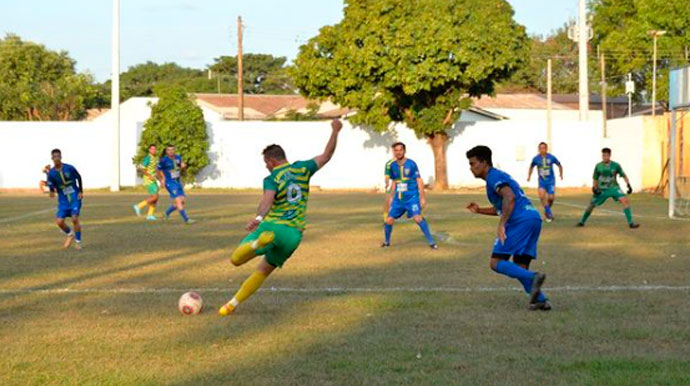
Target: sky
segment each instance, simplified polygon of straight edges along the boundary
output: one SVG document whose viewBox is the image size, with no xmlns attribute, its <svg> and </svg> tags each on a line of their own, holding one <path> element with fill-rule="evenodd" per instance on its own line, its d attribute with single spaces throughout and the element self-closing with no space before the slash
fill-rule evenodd
<svg viewBox="0 0 690 386">
<path fill-rule="evenodd" d="M 267 53 L 292 59 L 297 55 L 299 46 L 317 33 L 320 27 L 337 23 L 342 19 L 343 0 L 121 0 L 121 72 L 133 65 L 150 61 L 159 63 L 174 62 L 186 67 L 203 68 L 213 63 L 213 58 L 223 55 L 235 55 L 237 51 L 237 17 L 242 15 L 244 28 L 243 48 L 245 53 Z M 77 71 L 92 73 L 99 82 L 109 79 L 111 71 L 111 54 L 112 0 L 0 0 L 0 35 L 4 37 L 8 33 L 18 34 L 22 39 L 43 44 L 51 50 L 65 50 L 77 63 Z M 562 26 L 568 19 L 576 17 L 577 0 L 508 0 L 515 10 L 515 19 L 527 28 L 528 34 L 545 35 Z"/>
</svg>

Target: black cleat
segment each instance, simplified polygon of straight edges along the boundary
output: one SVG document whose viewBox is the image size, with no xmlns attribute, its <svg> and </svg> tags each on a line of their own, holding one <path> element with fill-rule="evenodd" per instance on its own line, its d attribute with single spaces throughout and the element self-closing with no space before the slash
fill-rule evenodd
<svg viewBox="0 0 690 386">
<path fill-rule="evenodd" d="M 631 229 L 635 229 L 640 227 L 640 224 L 636 223 L 633 223 L 629 224 L 629 226 Z"/>
<path fill-rule="evenodd" d="M 584 223 L 580 222 L 579 221 L 576 225 L 576 227 L 584 227 L 585 225 Z"/>
<path fill-rule="evenodd" d="M 383 242 L 381 245 L 382 248 L 389 247 L 390 247 L 390 243 Z"/>
<path fill-rule="evenodd" d="M 429 247 L 433 250 L 434 250 L 438 249 L 438 245 L 436 244 L 430 244 Z"/>
<path fill-rule="evenodd" d="M 533 280 L 532 285 L 530 296 L 530 306 L 537 303 L 538 295 L 544 282 L 546 278 L 546 274 L 535 272 L 535 276 Z"/>
<path fill-rule="evenodd" d="M 547 300 L 543 302 L 541 302 L 531 303 L 529 306 L 529 310 L 534 311 L 536 310 L 549 311 L 552 309 L 551 303 Z"/>
</svg>

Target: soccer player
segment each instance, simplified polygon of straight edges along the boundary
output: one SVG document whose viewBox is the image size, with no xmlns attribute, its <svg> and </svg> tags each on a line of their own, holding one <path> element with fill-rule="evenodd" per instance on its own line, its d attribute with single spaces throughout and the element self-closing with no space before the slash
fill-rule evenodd
<svg viewBox="0 0 690 386">
<path fill-rule="evenodd" d="M 384 241 L 381 246 L 384 247 L 390 247 L 390 240 L 393 228 L 394 221 L 407 212 L 407 218 L 412 217 L 419 226 L 423 233 L 429 245 L 433 250 L 438 248 L 432 235 L 427 222 L 422 216 L 422 209 L 426 207 L 426 199 L 423 181 L 421 178 L 419 170 L 415 162 L 405 157 L 406 147 L 404 143 L 400 142 L 396 142 L 392 146 L 394 157 L 394 161 L 387 164 L 388 168 L 386 172 L 393 184 L 390 195 L 391 201 L 390 208 L 384 226 Z"/>
<path fill-rule="evenodd" d="M 551 222 L 554 218 L 551 208 L 555 199 L 555 191 L 556 179 L 554 174 L 553 165 L 557 165 L 559 169 L 559 175 L 561 180 L 563 180 L 563 167 L 556 157 L 547 152 L 549 147 L 545 142 L 541 142 L 538 148 L 539 154 L 533 158 L 528 173 L 527 181 L 530 181 L 534 167 L 538 167 L 538 194 L 544 208 L 546 222 Z"/>
<path fill-rule="evenodd" d="M 137 168 L 143 174 L 143 184 L 147 189 L 149 197 L 137 204 L 133 205 L 133 208 L 138 217 L 141 215 L 141 210 L 147 206 L 149 207 L 146 219 L 154 221 L 158 219 L 154 215 L 157 202 L 159 198 L 159 188 L 157 178 L 157 162 L 155 161 L 156 153 L 156 145 L 152 144 L 148 147 L 148 153 Z"/>
<path fill-rule="evenodd" d="M 168 145 L 165 150 L 165 154 L 160 160 L 157 167 L 159 178 L 168 191 L 169 195 L 173 202 L 169 208 L 165 211 L 165 220 L 169 219 L 170 214 L 177 209 L 187 225 L 195 222 L 189 218 L 185 209 L 185 194 L 180 179 L 181 174 L 186 170 L 187 165 L 182 161 L 181 156 L 176 154 L 176 150 L 174 145 Z"/>
<path fill-rule="evenodd" d="M 385 199 L 383 213 L 383 219 L 384 224 L 388 216 L 388 212 L 392 201 L 392 196 L 390 193 L 391 186 L 390 171 L 390 166 L 396 159 L 392 159 L 387 162 L 385 166 L 384 174 L 385 188 Z"/>
<path fill-rule="evenodd" d="M 62 163 L 61 152 L 59 149 L 52 149 L 51 155 L 54 165 L 47 173 L 47 177 L 46 182 L 52 199 L 57 191 L 58 196 L 58 206 L 56 214 L 56 225 L 63 231 L 67 237 L 64 243 L 64 248 L 69 248 L 73 241 L 76 240 L 75 248 L 80 250 L 82 246 L 81 229 L 81 224 L 79 218 L 83 196 L 83 186 L 82 179 L 76 168 L 68 164 Z M 64 222 L 67 217 L 71 217 L 74 231 Z"/>
<path fill-rule="evenodd" d="M 486 189 L 488 198 L 492 206 L 483 208 L 473 201 L 466 208 L 473 213 L 494 216 L 500 216 L 496 237 L 490 262 L 491 269 L 498 273 L 518 280 L 522 285 L 526 293 L 530 295 L 529 310 L 551 310 L 551 305 L 541 288 L 546 278 L 545 274 L 528 270 L 530 263 L 537 258 L 537 246 L 542 224 L 541 218 L 539 214 L 518 184 L 508 174 L 492 167 L 492 151 L 487 146 L 476 146 L 466 153 L 471 171 L 476 178 L 480 178 L 486 180 Z"/>
<path fill-rule="evenodd" d="M 633 221 L 629 200 L 621 189 L 617 180 L 618 176 L 622 177 L 627 185 L 627 194 L 631 194 L 633 190 L 628 179 L 619 163 L 611 160 L 611 148 L 602 148 L 602 161 L 595 166 L 593 177 L 593 195 L 589 205 L 583 214 L 581 220 L 577 224 L 578 227 L 583 227 L 596 206 L 602 205 L 610 198 L 621 203 L 624 208 L 624 213 L 627 221 L 630 228 L 634 229 L 640 226 Z"/>
<path fill-rule="evenodd" d="M 334 119 L 331 124 L 332 133 L 323 153 L 307 161 L 288 162 L 284 150 L 278 145 L 270 145 L 263 150 L 263 158 L 270 175 L 263 180 L 264 192 L 258 208 L 256 217 L 249 221 L 245 228 L 251 233 L 244 238 L 231 257 L 232 265 L 239 266 L 260 255 L 264 255 L 254 273 L 246 279 L 232 299 L 220 308 L 219 315 L 225 316 L 233 312 L 239 304 L 251 296 L 277 267 L 281 267 L 299 246 L 305 226 L 305 218 L 309 193 L 309 182 L 314 173 L 328 163 L 335 151 L 338 134 L 343 126 L 339 119 Z"/>
</svg>

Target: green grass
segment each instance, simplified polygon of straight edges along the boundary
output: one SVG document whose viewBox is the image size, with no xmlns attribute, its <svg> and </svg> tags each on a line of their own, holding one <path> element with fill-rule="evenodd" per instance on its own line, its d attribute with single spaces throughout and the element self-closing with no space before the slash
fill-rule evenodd
<svg viewBox="0 0 690 386">
<path fill-rule="evenodd" d="M 690 384 L 690 289 L 646 289 L 642 286 L 688 287 L 690 222 L 665 220 L 666 201 L 649 195 L 633 195 L 633 211 L 643 228 L 629 230 L 618 205 L 610 203 L 593 215 L 585 229 L 573 228 L 589 196 L 566 192 L 554 208 L 558 221 L 543 226 L 539 259 L 533 266 L 549 274 L 545 288 L 555 307 L 550 313 L 526 311 L 526 296 L 517 290 L 517 282 L 489 271 L 488 264 L 497 218 L 473 216 L 463 209 L 470 200 L 487 203 L 482 194 L 430 194 L 427 214 L 432 230 L 445 237 L 438 251 L 429 251 L 416 224 L 408 222 L 395 225 L 392 249 L 380 250 L 382 195 L 360 193 L 312 193 L 307 228 L 302 245 L 284 267 L 269 278 L 263 288 L 228 318 L 219 318 L 216 312 L 254 268 L 255 261 L 236 269 L 229 264 L 228 255 L 244 235 L 243 226 L 254 214 L 259 192 L 193 193 L 188 199 L 188 212 L 200 222 L 185 227 L 176 213 L 169 223 L 149 223 L 133 215 L 131 205 L 142 197 L 140 193 L 91 193 L 85 198 L 83 217 L 85 250 L 61 250 L 62 236 L 52 222 L 54 202 L 39 196 L 0 195 L 0 384 L 152 384 L 294 385 L 597 384 Z M 197 317 L 182 317 L 175 306 L 179 295 L 191 288 L 200 288 L 207 308 Z"/>
</svg>

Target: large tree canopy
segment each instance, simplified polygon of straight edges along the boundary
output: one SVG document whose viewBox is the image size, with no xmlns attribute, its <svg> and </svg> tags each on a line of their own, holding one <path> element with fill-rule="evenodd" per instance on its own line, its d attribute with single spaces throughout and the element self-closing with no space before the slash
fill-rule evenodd
<svg viewBox="0 0 690 386">
<path fill-rule="evenodd" d="M 356 124 L 368 125 L 380 131 L 388 130 L 392 122 L 404 122 L 419 135 L 428 138 L 434 152 L 436 167 L 436 188 L 448 187 L 445 160 L 446 130 L 458 119 L 462 110 L 470 105 L 469 97 L 493 93 L 496 82 L 506 79 L 525 61 L 529 44 L 524 28 L 513 20 L 513 10 L 505 0 L 345 0 L 344 20 L 335 25 L 323 27 L 317 36 L 301 47 L 292 72 L 295 83 L 303 95 L 312 98 L 330 98 L 338 104 L 358 110 L 352 121 Z"/>
<path fill-rule="evenodd" d="M 84 118 L 90 101 L 96 97 L 96 90 L 92 85 L 92 76 L 85 74 L 76 74 L 75 69 L 75 61 L 64 51 L 57 52 L 49 50 L 42 45 L 26 41 L 15 35 L 8 34 L 4 39 L 0 39 L 0 120 L 72 120 Z"/>
<path fill-rule="evenodd" d="M 249 53 L 243 55 L 244 92 L 251 94 L 294 94 L 295 88 L 284 67 L 287 59 L 284 57 L 277 57 L 267 54 L 255 54 Z M 228 76 L 234 84 L 234 90 L 237 89 L 236 83 L 238 70 L 238 62 L 236 56 L 222 56 L 214 59 L 215 63 L 209 67 L 214 72 L 224 76 Z"/>
</svg>

